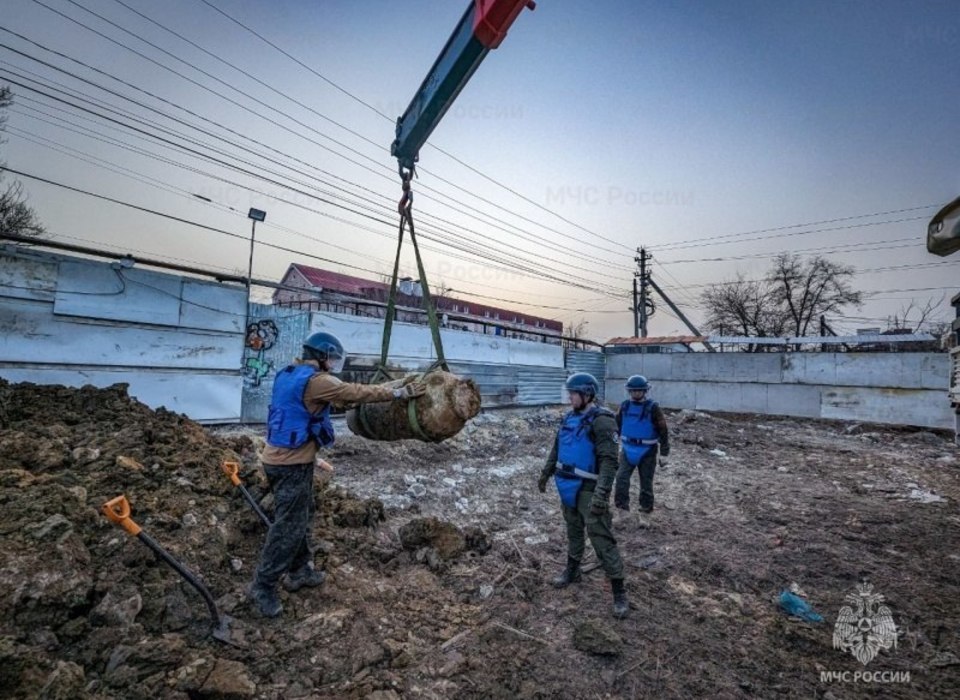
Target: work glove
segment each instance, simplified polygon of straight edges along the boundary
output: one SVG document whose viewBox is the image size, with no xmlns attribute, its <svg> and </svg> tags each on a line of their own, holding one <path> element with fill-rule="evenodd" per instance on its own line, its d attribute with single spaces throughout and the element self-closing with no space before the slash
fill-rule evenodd
<svg viewBox="0 0 960 700">
<path fill-rule="evenodd" d="M 661 468 L 665 468 L 668 466 L 669 462 L 669 458 L 665 456 L 660 456 L 659 461 L 659 465 Z"/>
<path fill-rule="evenodd" d="M 545 493 L 549 477 L 549 475 L 545 472 L 541 472 L 538 482 L 538 489 L 540 493 Z"/>
<path fill-rule="evenodd" d="M 404 399 L 409 400 L 424 395 L 426 392 L 426 385 L 421 381 L 413 381 L 401 387 L 394 389 L 393 394 L 394 398 L 399 400 Z"/>
<path fill-rule="evenodd" d="M 600 487 L 597 487 L 592 498 L 589 510 L 592 515 L 596 516 L 600 516 L 604 514 L 608 511 L 609 491 Z"/>
<path fill-rule="evenodd" d="M 591 501 L 589 509 L 590 514 L 596 516 L 601 516 L 608 512 L 608 497 L 599 497 L 596 493 Z"/>
</svg>

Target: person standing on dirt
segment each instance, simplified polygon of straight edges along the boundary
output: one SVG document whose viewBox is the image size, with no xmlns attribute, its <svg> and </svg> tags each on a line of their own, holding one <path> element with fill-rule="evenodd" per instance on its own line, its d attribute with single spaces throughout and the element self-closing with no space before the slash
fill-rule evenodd
<svg viewBox="0 0 960 700">
<path fill-rule="evenodd" d="M 627 381 L 625 386 L 630 398 L 621 404 L 616 419 L 620 435 L 621 448 L 615 486 L 614 501 L 616 508 L 629 511 L 629 489 L 633 471 L 637 469 L 640 475 L 639 509 L 642 514 L 650 514 L 654 506 L 653 480 L 658 459 L 662 465 L 666 463 L 670 448 L 667 424 L 663 412 L 657 403 L 647 398 L 651 385 L 643 375 L 633 375 Z"/>
<path fill-rule="evenodd" d="M 582 574 L 580 565 L 585 549 L 585 531 L 611 584 L 614 616 L 622 617 L 627 614 L 629 606 L 624 583 L 623 565 L 612 530 L 612 523 L 609 507 L 609 497 L 617 469 L 616 421 L 613 413 L 595 403 L 599 390 L 598 381 L 589 373 L 575 373 L 566 382 L 571 410 L 564 417 L 538 482 L 539 491 L 544 494 L 549 478 L 553 476 L 560 496 L 568 540 L 568 555 L 566 569 L 551 582 L 555 587 L 562 588 L 581 580 Z"/>
<path fill-rule="evenodd" d="M 267 617 L 277 617 L 283 611 L 276 588 L 279 581 L 288 592 L 321 585 L 326 573 L 315 569 L 309 539 L 315 508 L 313 488 L 314 467 L 319 447 L 327 447 L 334 442 L 334 431 L 330 416 L 331 406 L 412 399 L 425 393 L 425 386 L 420 382 L 409 383 L 399 388 L 341 382 L 335 375 L 342 370 L 345 358 L 342 344 L 333 334 L 318 331 L 304 341 L 302 357 L 276 374 L 268 417 L 266 445 L 261 455 L 262 465 L 274 496 L 274 517 L 261 552 L 259 564 L 249 591 L 249 597 L 260 613 Z"/>
</svg>

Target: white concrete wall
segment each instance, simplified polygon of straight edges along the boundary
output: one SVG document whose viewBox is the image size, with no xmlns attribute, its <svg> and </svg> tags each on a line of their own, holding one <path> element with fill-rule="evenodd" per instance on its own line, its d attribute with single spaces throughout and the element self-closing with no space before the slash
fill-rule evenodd
<svg viewBox="0 0 960 700">
<path fill-rule="evenodd" d="M 516 339 L 452 330 L 440 330 L 446 360 L 450 362 L 475 362 L 560 368 L 564 367 L 564 354 L 562 346 Z M 349 356 L 380 357 L 384 319 L 378 319 L 313 311 L 311 321 L 311 332 L 322 331 L 330 332 L 340 338 Z M 404 323 L 393 323 L 389 356 L 392 362 L 404 367 L 419 367 L 436 359 L 429 326 Z"/>
<path fill-rule="evenodd" d="M 0 376 L 8 381 L 77 386 L 88 384 L 103 387 L 116 383 L 129 383 L 129 394 L 153 408 L 162 406 L 200 421 L 226 422 L 240 420 L 242 384 L 241 364 L 246 316 L 246 289 L 135 268 L 111 267 L 110 263 L 37 252 L 5 245 L 0 248 Z"/>
<path fill-rule="evenodd" d="M 652 395 L 663 407 L 836 419 L 954 429 L 955 420 L 947 395 L 950 368 L 949 355 L 941 353 L 687 353 L 683 354 L 612 354 L 607 356 L 607 400 L 612 402 L 625 400 L 624 382 L 631 374 L 642 374 L 655 384 Z"/>
</svg>

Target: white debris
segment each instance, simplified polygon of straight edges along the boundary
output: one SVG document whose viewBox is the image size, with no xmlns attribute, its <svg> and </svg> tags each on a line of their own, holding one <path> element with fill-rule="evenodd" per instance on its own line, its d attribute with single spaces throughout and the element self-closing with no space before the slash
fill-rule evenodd
<svg viewBox="0 0 960 700">
<path fill-rule="evenodd" d="M 506 479 L 509 478 L 523 469 L 523 465 L 516 462 L 515 464 L 502 466 L 493 468 L 487 471 L 491 475 Z"/>
<path fill-rule="evenodd" d="M 932 503 L 943 502 L 945 499 L 940 496 L 929 491 L 918 488 L 913 488 L 910 492 L 908 498 L 923 503 Z"/>
<path fill-rule="evenodd" d="M 718 449 L 714 449 L 710 450 L 710 454 L 720 457 L 727 457 L 726 453 L 722 450 Z"/>
</svg>

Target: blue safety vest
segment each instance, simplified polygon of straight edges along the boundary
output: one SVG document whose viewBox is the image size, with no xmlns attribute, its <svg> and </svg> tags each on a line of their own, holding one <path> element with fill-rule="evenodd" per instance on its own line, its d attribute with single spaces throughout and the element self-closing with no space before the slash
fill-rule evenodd
<svg viewBox="0 0 960 700">
<path fill-rule="evenodd" d="M 333 425 L 330 416 L 330 403 L 317 414 L 310 413 L 304 403 L 303 397 L 308 382 L 318 371 L 308 364 L 289 366 L 277 373 L 274 383 L 271 404 L 269 408 L 267 427 L 267 443 L 272 446 L 291 449 L 299 448 L 313 438 L 322 448 L 333 444 L 335 437 Z"/>
<path fill-rule="evenodd" d="M 558 434 L 557 469 L 555 473 L 555 481 L 562 503 L 570 508 L 576 508 L 577 496 L 585 479 L 596 481 L 598 472 L 594 444 L 590 436 L 590 429 L 596 417 L 602 413 L 612 415 L 608 410 L 594 406 L 585 412 L 570 411 L 564 417 Z"/>
<path fill-rule="evenodd" d="M 629 400 L 622 402 L 620 409 L 620 440 L 625 457 L 630 464 L 636 466 L 653 446 L 659 444 L 659 435 L 653 422 L 653 411 L 658 406 L 650 399 L 639 402 Z"/>
</svg>

